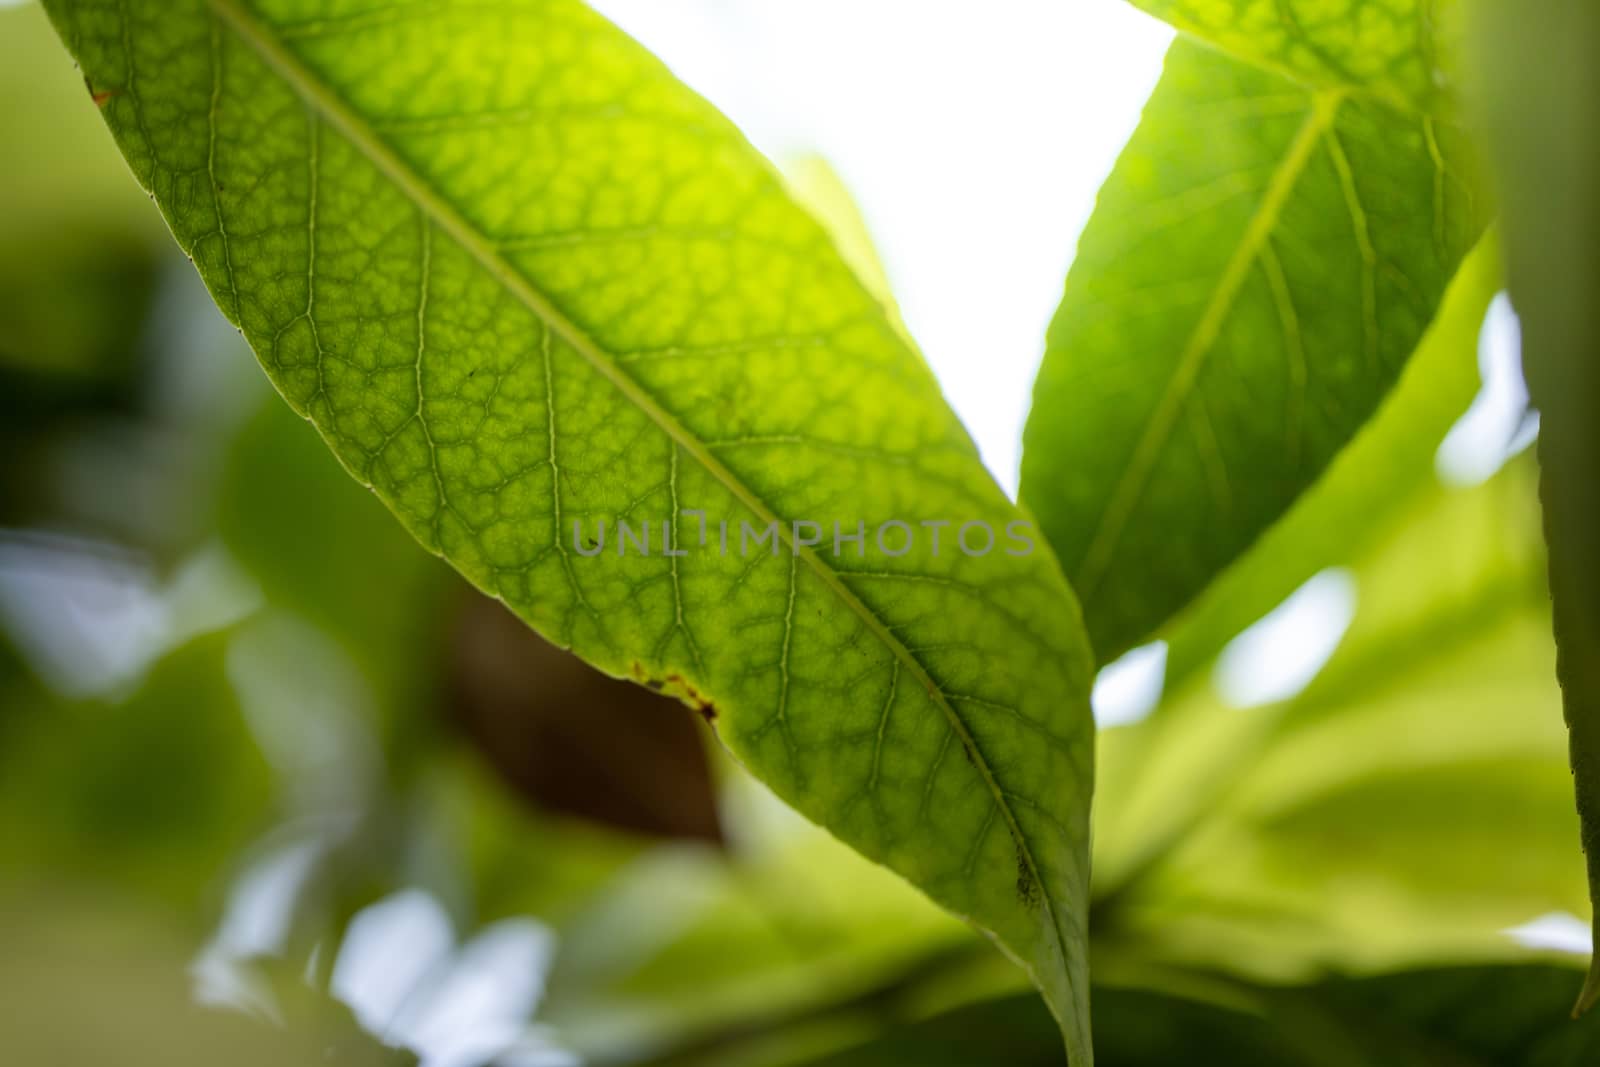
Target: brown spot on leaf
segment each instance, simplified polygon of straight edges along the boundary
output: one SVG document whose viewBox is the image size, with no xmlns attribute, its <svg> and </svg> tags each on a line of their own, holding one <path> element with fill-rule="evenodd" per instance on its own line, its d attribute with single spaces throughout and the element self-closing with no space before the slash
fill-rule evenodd
<svg viewBox="0 0 1600 1067">
<path fill-rule="evenodd" d="M 86 76 L 84 82 L 95 105 L 102 108 L 117 94 L 117 90 L 111 89 L 104 89 L 96 90 Z"/>
<path fill-rule="evenodd" d="M 648 679 L 645 684 L 667 696 L 674 697 L 698 713 L 708 723 L 714 723 L 717 713 L 713 700 L 698 689 L 693 683 L 679 672 L 668 673 L 663 679 Z"/>
</svg>

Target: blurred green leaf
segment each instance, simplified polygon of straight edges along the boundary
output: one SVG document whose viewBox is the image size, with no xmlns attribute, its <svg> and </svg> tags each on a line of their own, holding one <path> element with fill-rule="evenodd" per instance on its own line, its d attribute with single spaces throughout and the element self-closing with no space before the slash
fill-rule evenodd
<svg viewBox="0 0 1600 1067">
<path fill-rule="evenodd" d="M 567 928 L 567 949 L 556 963 L 547 1016 L 578 1049 L 604 1062 L 645 1049 L 683 1045 L 731 1028 L 746 1032 L 874 990 L 909 971 L 940 970 L 946 959 L 963 966 L 995 959 L 968 928 L 933 906 L 893 874 L 862 859 L 824 832 L 795 818 L 752 780 L 734 775 L 724 805 L 731 839 L 727 855 L 704 849 L 658 849 L 642 858 Z M 1053 1054 L 1060 1063 L 1059 1036 Z M 1021 976 L 1001 963 L 1008 976 Z"/>
<path fill-rule="evenodd" d="M 912 1064 L 922 1067 L 969 1067 L 974 1064 L 1005 1064 L 1009 1067 L 1057 1067 L 1060 1058 L 1050 1043 L 1051 1031 L 1048 1016 L 1041 1013 L 1034 998 L 1007 998 L 965 1007 L 920 1022 L 889 1027 L 883 1035 L 867 1043 L 814 1058 L 806 1057 L 794 1062 L 809 1067 L 887 1067 Z M 1097 1032 L 1097 1060 L 1111 1064 L 1104 1036 Z M 1102 1010 L 1100 990 L 1094 992 L 1094 1009 L 1098 1018 Z M 775 1056 L 766 1062 L 779 1062 Z"/>
<path fill-rule="evenodd" d="M 1436 451 L 1451 426 L 1468 409 L 1480 386 L 1477 357 L 1480 330 L 1488 305 L 1501 284 L 1498 242 L 1490 235 L 1469 255 L 1444 297 L 1436 317 L 1390 394 L 1318 479 L 1248 552 L 1217 577 L 1188 608 L 1175 618 L 1161 636 L 1168 642 L 1166 681 L 1177 689 L 1196 671 L 1211 663 L 1228 641 L 1273 608 L 1320 570 L 1349 562 L 1393 534 L 1397 523 L 1410 515 L 1416 502 L 1436 492 Z"/>
<path fill-rule="evenodd" d="M 117 1064 L 123 1067 L 282 1067 L 287 1064 L 331 1063 L 344 1067 L 403 1067 L 417 1063 L 414 1056 L 383 1046 L 360 1030 L 343 1006 L 293 979 L 278 984 L 277 1021 L 195 1004 L 188 987 L 186 937 L 146 911 L 58 887 L 51 891 L 0 891 L 0 989 L 4 989 L 4 1050 L 8 1062 L 45 1065 Z"/>
<path fill-rule="evenodd" d="M 1567 1023 L 1561 1011 L 1578 972 L 1568 967 L 1527 965 L 1419 970 L 1358 979 L 1334 978 L 1288 989 L 1231 988 L 1228 1003 L 1157 992 L 1096 985 L 1093 994 L 1097 1057 L 1109 1067 L 1171 1067 L 1176 1064 L 1227 1064 L 1231 1067 L 1458 1067 L 1490 1063 L 1500 1067 L 1587 1067 L 1600 1052 L 1600 1025 Z M 1004 998 L 972 1004 L 917 1021 L 890 1020 L 876 1039 L 818 1056 L 733 1056 L 671 1061 L 673 1067 L 825 1067 L 969 1067 L 974 1064 L 1042 1067 L 1054 1063 L 1049 1018 L 1032 998 Z"/>
<path fill-rule="evenodd" d="M 456 583 L 448 570 L 398 527 L 379 501 L 348 478 L 309 425 L 270 396 L 229 442 L 217 494 L 216 524 L 229 551 L 260 584 L 273 607 L 293 613 L 325 632 L 356 665 L 373 691 L 389 757 L 406 768 L 433 744 L 443 724 L 445 639 Z"/>
<path fill-rule="evenodd" d="M 1242 1067 L 1288 1067 L 1307 1063 L 1261 1019 L 1242 1012 L 1155 993 L 1096 987 L 1093 996 L 1098 1061 L 1112 1067 L 1170 1067 L 1175 1064 L 1211 1063 Z M 1048 1043 L 1048 1020 L 1028 998 L 1006 998 L 969 1005 L 922 1021 L 890 1027 L 884 1035 L 866 1044 L 803 1061 L 804 1067 L 911 1067 L 970 1067 L 975 1064 L 1004 1064 L 1008 1067 L 1053 1067 L 1057 1062 Z"/>
<path fill-rule="evenodd" d="M 1600 39 L 1600 6 L 1568 0 L 1535 0 L 1519 5 L 1480 3 L 1474 55 L 1481 80 L 1475 91 L 1503 191 L 1508 267 L 1512 297 L 1523 324 L 1523 362 L 1531 400 L 1541 414 L 1539 452 L 1558 662 L 1594 910 L 1600 924 L 1600 551 L 1600 231 L 1600 68 L 1594 51 Z M 1593 964 L 1580 1009 L 1600 1000 L 1600 964 Z"/>
<path fill-rule="evenodd" d="M 1489 958 L 1517 951 L 1501 931 L 1546 912 L 1582 908 L 1581 876 L 1575 857 L 1560 844 L 1571 832 L 1562 730 L 1537 712 L 1555 703 L 1553 656 L 1538 578 L 1541 564 L 1530 472 L 1519 463 L 1472 491 L 1440 489 L 1423 499 L 1389 542 L 1355 565 L 1358 605 L 1352 626 L 1330 662 L 1302 694 L 1283 704 L 1245 710 L 1229 708 L 1200 678 L 1187 685 L 1164 715 L 1102 735 L 1104 802 L 1096 832 L 1098 890 L 1105 902 L 1095 929 L 1129 951 L 1286 980 L 1326 962 L 1366 969 L 1443 956 Z"/>
<path fill-rule="evenodd" d="M 433 759 L 423 783 L 423 797 L 436 829 L 460 859 L 471 885 L 473 918 L 482 922 L 529 914 L 561 931 L 580 920 L 604 891 L 650 847 L 646 840 L 585 822 L 551 817 L 530 809 L 525 798 L 515 794 L 474 754 L 459 752 Z"/>
<path fill-rule="evenodd" d="M 1130 0 L 1136 6 L 1243 59 L 1259 63 L 1293 79 L 1319 87 L 1365 93 L 1401 108 L 1427 113 L 1450 114 L 1458 110 L 1456 77 L 1462 5 L 1458 0 L 1386 0 L 1381 4 L 1364 0 Z"/>
<path fill-rule="evenodd" d="M 806 155 L 795 160 L 785 168 L 785 176 L 796 199 L 816 217 L 836 243 L 840 253 L 862 283 L 882 304 L 887 315 L 909 344 L 915 345 L 904 323 L 886 270 L 866 222 L 849 188 L 827 160 L 819 155 Z"/>
<path fill-rule="evenodd" d="M 1580 973 L 1571 966 L 1526 965 L 1422 969 L 1367 978 L 1332 979 L 1285 995 L 1265 994 L 1266 1012 L 1281 1034 L 1290 1035 L 1308 1064 L 1383 1064 L 1387 1067 L 1437 1067 L 1442 1064 L 1493 1064 L 1499 1067 L 1578 1067 L 1600 1060 L 1600 1025 L 1570 1023 L 1565 1010 Z"/>
<path fill-rule="evenodd" d="M 65 701 L 33 685 L 14 690 L 0 714 L 0 864 L 10 880 L 91 880 L 170 906 L 198 922 L 207 922 L 226 862 L 272 823 L 273 779 L 240 713 L 225 671 L 226 634 L 215 634 L 190 642 L 158 662 L 128 698 Z"/>
<path fill-rule="evenodd" d="M 1468 151 L 1450 127 L 1331 91 L 1311 91 L 1192 43 L 1179 40 L 1139 126 L 1105 186 L 1080 243 L 1049 338 L 1025 435 L 1021 498 L 1037 515 L 1083 605 L 1092 643 L 1101 662 L 1115 658 L 1182 608 L 1283 513 L 1375 411 L 1420 342 L 1452 276 L 1482 228 Z"/>
<path fill-rule="evenodd" d="M 1024 519 L 984 471 L 973 445 L 883 308 L 738 131 L 611 25 L 574 0 L 482 13 L 420 5 L 362 17 L 317 4 L 296 15 L 232 0 L 52 0 L 47 4 L 140 182 L 151 190 L 225 312 L 239 325 L 290 404 L 311 418 L 347 467 L 391 506 L 416 537 L 559 644 L 613 674 L 651 682 L 715 713 L 725 743 L 786 800 L 990 932 L 1039 984 L 1060 1018 L 1073 1061 L 1088 1062 L 1084 912 L 1092 739 L 1087 697 L 1091 664 L 1070 591 L 1048 554 L 938 552 L 927 535 L 913 554 L 873 559 L 804 545 L 798 522 L 883 523 L 897 516 L 987 522 L 992 533 Z M 681 508 L 773 530 L 772 554 L 589 555 L 568 539 L 575 527 L 652 518 L 692 543 Z"/>
<path fill-rule="evenodd" d="M 167 246 L 158 215 L 130 184 L 111 138 L 82 103 L 88 94 L 79 76 L 53 59 L 54 37 L 41 7 L 28 4 L 0 9 L 0 144 L 11 146 L 0 174 L 0 203 L 7 224 L 0 244 L 0 374 L 62 379 L 75 388 L 125 379 L 134 371 L 132 360 Z M 16 401 L 21 388 L 0 378 L 0 406 L 9 420 L 35 414 Z"/>
</svg>

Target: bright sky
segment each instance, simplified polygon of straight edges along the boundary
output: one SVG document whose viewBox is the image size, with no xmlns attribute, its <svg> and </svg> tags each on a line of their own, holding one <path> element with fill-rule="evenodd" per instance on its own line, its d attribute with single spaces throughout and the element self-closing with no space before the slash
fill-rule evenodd
<svg viewBox="0 0 1600 1067">
<path fill-rule="evenodd" d="M 814 150 L 827 158 L 854 193 L 878 246 L 906 320 L 1000 483 L 1015 494 L 1021 433 L 1044 336 L 1080 231 L 1103 181 L 1155 83 L 1171 31 L 1117 0 L 794 0 L 593 0 L 594 5 L 632 33 L 738 124 L 761 150 L 778 162 Z"/>
</svg>

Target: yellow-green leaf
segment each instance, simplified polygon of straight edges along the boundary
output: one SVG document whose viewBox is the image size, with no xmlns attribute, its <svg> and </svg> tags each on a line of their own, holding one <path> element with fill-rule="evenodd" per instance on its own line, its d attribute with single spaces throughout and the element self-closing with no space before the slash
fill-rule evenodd
<svg viewBox="0 0 1600 1067">
<path fill-rule="evenodd" d="M 1084 935 L 1092 739 L 1086 699 L 1090 665 L 1073 597 L 1048 552 L 1006 535 L 1022 517 L 993 483 L 929 373 L 823 232 L 734 128 L 637 45 L 576 0 L 371 4 L 318 0 L 51 0 L 47 5 L 134 171 L 288 402 L 311 419 L 352 474 L 372 487 L 419 539 L 545 634 L 605 670 L 664 688 L 701 708 L 736 755 L 794 806 L 990 933 L 1036 980 L 1061 1022 L 1074 1065 L 1090 1063 Z M 989 523 L 995 544 L 970 554 L 957 543 L 962 523 Z"/>
<path fill-rule="evenodd" d="M 1122 951 L 1187 964 L 1221 965 L 1276 981 L 1330 966 L 1365 970 L 1432 958 L 1491 958 L 1519 952 L 1503 931 L 1549 912 L 1582 910 L 1583 865 L 1570 845 L 1575 832 L 1553 663 L 1531 464 L 1519 460 L 1482 485 L 1465 490 L 1440 486 L 1418 497 L 1391 536 L 1347 559 L 1356 605 L 1353 620 L 1333 656 L 1304 692 L 1284 702 L 1244 710 L 1226 705 L 1203 677 L 1192 678 L 1161 715 L 1101 736 L 1102 816 L 1096 827 L 1096 891 L 1115 901 L 1102 918 L 1116 927 Z"/>
<path fill-rule="evenodd" d="M 1404 109 L 1447 116 L 1458 110 L 1458 56 L 1463 7 L 1458 0 L 1130 0 L 1136 6 L 1247 61 L 1257 63 L 1307 85 L 1363 93 Z"/>
</svg>

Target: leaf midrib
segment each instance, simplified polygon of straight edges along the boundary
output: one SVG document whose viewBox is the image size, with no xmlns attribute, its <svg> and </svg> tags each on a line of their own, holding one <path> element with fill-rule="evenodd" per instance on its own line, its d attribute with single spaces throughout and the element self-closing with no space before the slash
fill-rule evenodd
<svg viewBox="0 0 1600 1067">
<path fill-rule="evenodd" d="M 943 712 L 949 725 L 971 754 L 1036 884 L 1041 885 L 1051 929 L 1058 944 L 1069 991 L 1073 980 L 1068 967 L 1067 933 L 1062 929 L 1050 886 L 1043 878 L 1014 813 L 970 730 L 922 663 L 808 546 L 795 544 L 790 527 L 671 414 L 607 355 L 601 346 L 496 251 L 492 243 L 389 147 L 332 88 L 326 85 L 261 22 L 235 0 L 205 0 L 219 20 L 286 81 L 302 100 L 342 133 L 348 142 L 393 182 L 422 211 L 454 239 L 509 292 L 515 296 L 742 503 L 762 522 L 777 524 L 780 539 L 854 612 L 918 681 Z M 1069 996 L 1069 1007 L 1076 1017 L 1076 999 Z M 1032 963 L 1019 961 L 1031 975 Z M 1083 1020 L 1074 1018 L 1080 1034 Z"/>
<path fill-rule="evenodd" d="M 1331 126 L 1347 93 L 1339 89 L 1311 93 L 1308 113 L 1275 169 L 1254 212 L 1186 341 L 1174 372 L 1143 431 L 1101 515 L 1075 576 L 1075 587 L 1083 604 L 1091 602 L 1115 552 L 1117 542 L 1139 502 L 1162 448 L 1170 435 L 1244 283 L 1251 266 L 1265 247 L 1297 182 L 1303 174 L 1320 139 Z"/>
</svg>

